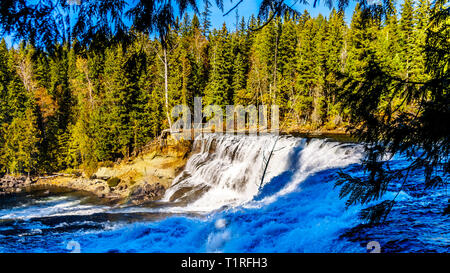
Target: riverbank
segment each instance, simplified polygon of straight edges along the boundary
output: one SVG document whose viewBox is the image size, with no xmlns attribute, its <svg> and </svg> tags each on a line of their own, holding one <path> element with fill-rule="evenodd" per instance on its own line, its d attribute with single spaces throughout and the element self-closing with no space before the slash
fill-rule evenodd
<svg viewBox="0 0 450 273">
<path fill-rule="evenodd" d="M 46 187 L 51 188 L 61 188 L 90 193 L 102 199 L 107 203 L 116 204 L 129 203 L 139 205 L 152 201 L 158 200 L 163 197 L 166 190 L 171 184 L 173 180 L 182 170 L 188 158 L 191 151 L 191 142 L 184 141 L 170 144 L 170 143 L 162 147 L 158 145 L 151 145 L 144 150 L 137 156 L 106 167 L 101 167 L 93 174 L 88 177 L 80 173 L 68 174 L 64 173 L 38 177 L 14 176 L 7 175 L 0 179 L 0 195 L 19 193 L 25 191 L 32 191 L 37 188 L 41 189 Z"/>
<path fill-rule="evenodd" d="M 291 127 L 281 132 L 282 135 L 288 135 L 296 137 L 317 138 L 328 138 L 343 142 L 358 142 L 355 138 L 351 136 L 349 132 L 344 128 L 327 129 L 323 128 L 317 129 L 312 129 L 301 127 Z"/>
</svg>

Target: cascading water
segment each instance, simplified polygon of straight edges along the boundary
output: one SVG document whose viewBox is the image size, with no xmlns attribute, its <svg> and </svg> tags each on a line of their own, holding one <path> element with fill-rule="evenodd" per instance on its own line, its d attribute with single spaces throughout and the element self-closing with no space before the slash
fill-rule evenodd
<svg viewBox="0 0 450 273">
<path fill-rule="evenodd" d="M 79 242 L 82 252 L 318 252 L 366 252 L 366 244 L 370 241 L 379 241 L 384 251 L 401 252 L 448 251 L 450 228 L 448 217 L 441 214 L 447 204 L 445 189 L 437 189 L 424 194 L 417 190 L 414 184 L 423 183 L 423 175 L 419 172 L 411 174 L 411 187 L 405 186 L 396 199 L 397 203 L 391 213 L 389 222 L 382 226 L 361 226 L 358 214 L 362 206 L 345 207 L 345 200 L 339 199 L 339 188 L 334 188 L 338 170 L 342 169 L 353 175 L 361 175 L 360 163 L 362 155 L 361 145 L 318 139 L 309 139 L 281 136 L 277 142 L 261 188 L 264 164 L 276 140 L 276 136 L 235 136 L 210 134 L 196 139 L 192 153 L 183 172 L 176 178 L 159 206 L 153 208 L 139 207 L 111 207 L 81 203 L 79 198 L 63 195 L 57 198 L 33 198 L 25 196 L 17 202 L 0 204 L 0 252 L 67 252 L 66 245 L 69 241 Z M 395 156 L 391 161 L 391 166 L 399 168 L 409 163 L 402 156 Z M 383 198 L 392 199 L 401 186 L 393 185 Z"/>
<path fill-rule="evenodd" d="M 259 192 L 260 185 L 264 186 L 274 178 L 290 169 L 295 175 L 288 181 L 282 181 L 286 186 L 279 191 L 263 199 L 260 203 L 267 203 L 275 201 L 277 197 L 284 195 L 295 190 L 300 182 L 312 173 L 329 168 L 340 167 L 359 162 L 361 156 L 360 147 L 356 145 L 344 144 L 317 139 L 309 140 L 290 137 L 281 137 L 277 140 L 276 136 L 271 135 L 257 136 L 249 136 L 217 135 L 211 134 L 196 139 L 194 143 L 194 150 L 199 152 L 192 155 L 188 162 L 184 171 L 174 181 L 172 186 L 165 195 L 165 201 L 188 200 L 189 204 L 183 209 L 199 211 L 210 211 L 225 206 L 235 207 L 251 201 Z M 274 146 L 274 150 L 262 182 L 265 165 Z"/>
<path fill-rule="evenodd" d="M 208 135 L 196 139 L 194 143 L 194 150 L 199 152 L 192 155 L 187 163 L 185 169 L 174 181 L 172 186 L 165 195 L 165 201 L 190 200 L 187 210 L 210 211 L 225 206 L 237 206 L 249 201 L 257 194 L 263 173 L 265 161 L 275 140 L 274 136 L 226 136 Z M 283 172 L 288 168 L 289 163 L 288 159 L 293 150 L 302 140 L 291 138 L 280 138 L 275 152 L 269 164 L 265 178 L 266 182 Z"/>
</svg>

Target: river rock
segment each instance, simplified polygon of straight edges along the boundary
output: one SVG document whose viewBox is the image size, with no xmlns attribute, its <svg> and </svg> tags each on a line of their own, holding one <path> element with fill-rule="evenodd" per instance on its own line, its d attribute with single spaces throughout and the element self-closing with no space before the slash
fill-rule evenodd
<svg viewBox="0 0 450 273">
<path fill-rule="evenodd" d="M 17 177 L 12 176 L 8 175 L 3 176 L 5 177 L 0 178 L 0 190 L 4 193 L 18 193 L 22 191 L 22 188 L 24 188 L 28 186 L 32 183 L 32 180 L 28 177 L 23 176 Z"/>
<path fill-rule="evenodd" d="M 144 182 L 144 183 L 135 187 L 131 193 L 130 196 L 131 201 L 135 204 L 142 204 L 151 201 L 155 201 L 160 199 L 164 196 L 165 192 L 165 188 L 159 183 L 153 184 L 147 183 L 149 182 Z"/>
<path fill-rule="evenodd" d="M 32 184 L 33 182 L 31 178 L 29 177 L 28 176 L 24 182 L 25 186 L 26 184 L 27 186 Z"/>
</svg>

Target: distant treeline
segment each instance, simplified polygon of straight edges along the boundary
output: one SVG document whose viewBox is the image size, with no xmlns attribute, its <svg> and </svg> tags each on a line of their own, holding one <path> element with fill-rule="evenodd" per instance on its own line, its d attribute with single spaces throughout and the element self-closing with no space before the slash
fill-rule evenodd
<svg viewBox="0 0 450 273">
<path fill-rule="evenodd" d="M 426 0 L 417 1 L 405 0 L 398 17 L 395 10 L 386 13 L 366 12 L 357 5 L 353 14 L 350 27 L 346 25 L 342 14 L 333 9 L 327 18 L 321 15 L 313 19 L 306 10 L 300 17 L 278 16 L 262 29 L 253 31 L 263 24 L 253 17 L 247 22 L 243 19 L 233 27 L 210 30 L 209 12 L 203 12 L 199 18 L 184 16 L 169 33 L 167 54 L 168 74 L 168 108 L 180 104 L 192 105 L 194 96 L 202 96 L 204 104 L 230 105 L 235 104 L 247 105 L 276 104 L 280 106 L 281 122 L 293 127 L 334 129 L 352 122 L 348 112 L 339 101 L 342 76 L 363 81 L 364 70 L 374 61 L 385 71 L 395 77 L 411 81 L 426 81 L 429 77 L 425 70 L 423 49 L 425 45 L 426 29 L 430 16 L 430 3 Z M 129 39 L 119 42 L 99 37 L 87 48 L 79 47 L 77 43 L 58 45 L 44 52 L 27 43 L 8 49 L 3 39 L 0 48 L 0 173 L 39 173 L 78 168 L 95 168 L 99 162 L 110 161 L 129 156 L 161 133 L 168 125 L 164 81 L 164 52 L 160 41 L 132 30 L 128 34 Z M 401 105 L 402 97 L 396 97 L 391 103 Z"/>
</svg>

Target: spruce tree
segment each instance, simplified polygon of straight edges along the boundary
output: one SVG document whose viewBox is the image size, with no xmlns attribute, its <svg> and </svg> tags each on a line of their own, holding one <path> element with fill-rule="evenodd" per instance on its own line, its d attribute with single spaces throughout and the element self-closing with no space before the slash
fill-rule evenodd
<svg viewBox="0 0 450 273">
<path fill-rule="evenodd" d="M 211 47 L 210 51 L 211 65 L 211 71 L 210 80 L 207 87 L 206 86 L 204 103 L 207 105 L 215 105 L 224 106 L 229 104 L 232 100 L 231 86 L 232 80 L 232 59 L 230 43 L 230 37 L 225 23 L 220 31 L 215 31 L 211 36 Z"/>
<path fill-rule="evenodd" d="M 295 84 L 296 80 L 297 60 L 296 50 L 298 42 L 297 28 L 293 17 L 292 19 L 289 14 L 286 13 L 283 19 L 282 29 L 279 41 L 278 58 L 278 88 L 279 89 L 276 104 L 279 105 L 282 115 L 285 115 L 290 109 L 295 98 L 296 91 Z"/>
<path fill-rule="evenodd" d="M 319 69 L 317 60 L 316 43 L 316 39 L 317 25 L 314 19 L 310 18 L 305 20 L 299 35 L 299 45 L 297 49 L 297 80 L 296 87 L 299 95 L 295 103 L 294 108 L 298 111 L 297 115 L 302 119 L 297 121 L 298 122 L 306 123 L 310 120 L 313 109 L 313 100 L 314 102 L 313 93 L 315 86 L 316 88 Z"/>
<path fill-rule="evenodd" d="M 8 67 L 8 63 L 9 55 L 7 46 L 4 37 L 0 43 L 0 127 L 4 123 L 9 122 L 8 95 L 8 90 L 7 88 L 9 84 L 10 76 Z M 0 133 L 1 135 L 1 130 Z"/>
<path fill-rule="evenodd" d="M 399 26 L 400 30 L 400 55 L 402 59 L 402 77 L 408 80 L 413 76 L 413 62 L 416 44 L 414 32 L 415 26 L 413 0 L 405 0 L 402 5 L 401 12 L 401 17 Z"/>
<path fill-rule="evenodd" d="M 32 109 L 28 108 L 25 111 L 23 116 L 14 118 L 6 130 L 4 147 L 3 150 L 3 161 L 7 170 L 7 172 L 15 174 L 21 173 L 25 173 L 29 174 L 38 170 L 39 142 L 40 142 L 39 133 L 36 122 L 36 117 Z"/>
<path fill-rule="evenodd" d="M 431 5 L 430 0 L 419 0 L 414 15 L 415 21 L 414 38 L 415 42 L 413 54 L 414 57 L 412 61 L 412 69 L 415 76 L 415 81 L 421 82 L 425 82 L 431 79 L 430 75 L 426 72 L 426 54 L 425 50 L 427 45 L 426 42 L 427 32 L 430 22 L 430 14 L 432 14 Z"/>
<path fill-rule="evenodd" d="M 201 14 L 201 16 L 202 32 L 203 36 L 208 37 L 210 33 L 211 22 L 210 20 L 211 12 L 210 10 L 211 4 L 209 0 L 204 0 L 204 9 Z"/>
<path fill-rule="evenodd" d="M 326 73 L 324 81 L 324 91 L 327 96 L 328 128 L 333 128 L 342 124 L 342 114 L 337 99 L 338 95 L 337 88 L 339 84 L 338 76 L 342 73 L 344 63 L 343 56 L 345 49 L 345 44 L 344 35 L 347 29 L 344 20 L 344 16 L 343 12 L 338 12 L 334 9 L 330 12 L 330 17 L 328 23 L 328 34 L 327 34 L 324 47 L 328 53 L 325 60 Z"/>
</svg>

